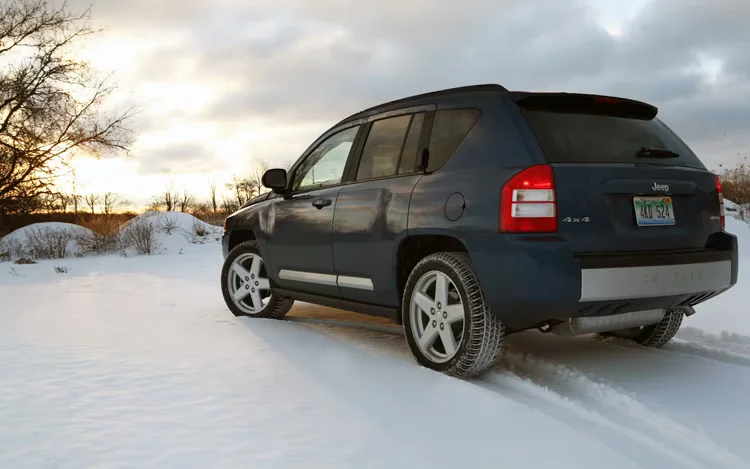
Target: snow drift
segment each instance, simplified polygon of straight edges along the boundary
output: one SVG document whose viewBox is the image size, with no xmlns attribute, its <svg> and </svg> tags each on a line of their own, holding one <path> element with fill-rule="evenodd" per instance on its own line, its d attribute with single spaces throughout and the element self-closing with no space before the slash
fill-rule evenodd
<svg viewBox="0 0 750 469">
<path fill-rule="evenodd" d="M 0 240 L 0 254 L 11 261 L 19 258 L 46 259 L 76 257 L 95 254 L 120 253 L 125 255 L 160 254 L 181 251 L 187 244 L 200 244 L 219 241 L 222 229 L 204 222 L 189 214 L 178 212 L 146 212 L 126 222 L 113 233 L 95 232 L 87 228 L 74 224 L 54 222 L 33 224 L 14 231 Z"/>
</svg>

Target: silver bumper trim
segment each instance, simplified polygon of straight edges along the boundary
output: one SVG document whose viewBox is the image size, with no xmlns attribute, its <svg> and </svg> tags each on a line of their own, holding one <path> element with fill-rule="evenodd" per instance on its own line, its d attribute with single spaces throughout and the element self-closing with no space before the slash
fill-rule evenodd
<svg viewBox="0 0 750 469">
<path fill-rule="evenodd" d="M 597 301 L 655 297 L 707 292 L 728 288 L 731 284 L 731 260 L 703 263 L 612 268 L 582 269 L 581 295 L 580 301 Z"/>
</svg>

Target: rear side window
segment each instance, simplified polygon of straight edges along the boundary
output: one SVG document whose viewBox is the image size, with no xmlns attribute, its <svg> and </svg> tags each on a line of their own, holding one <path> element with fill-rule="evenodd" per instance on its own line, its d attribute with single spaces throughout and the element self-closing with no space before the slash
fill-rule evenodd
<svg viewBox="0 0 750 469">
<path fill-rule="evenodd" d="M 429 161 L 427 171 L 434 171 L 442 167 L 455 152 L 475 123 L 479 115 L 479 111 L 471 109 L 460 109 L 456 110 L 440 110 L 435 113 L 434 121 L 430 139 L 429 150 L 430 150 Z"/>
<path fill-rule="evenodd" d="M 395 175 L 398 167 L 400 158 L 412 117 L 410 114 L 396 117 L 384 119 L 373 122 L 364 147 L 357 172 L 356 180 L 362 180 Z"/>
<path fill-rule="evenodd" d="M 706 169 L 694 153 L 666 125 L 656 118 L 650 120 L 626 117 L 533 110 L 522 110 L 526 117 L 548 161 L 552 163 L 630 163 L 672 165 Z M 642 148 L 667 151 L 675 153 L 680 156 L 637 156 Z"/>
</svg>

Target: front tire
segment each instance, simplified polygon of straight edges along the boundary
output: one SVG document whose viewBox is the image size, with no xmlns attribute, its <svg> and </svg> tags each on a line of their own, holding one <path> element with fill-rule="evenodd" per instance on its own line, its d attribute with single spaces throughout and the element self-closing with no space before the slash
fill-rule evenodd
<svg viewBox="0 0 750 469">
<path fill-rule="evenodd" d="M 457 252 L 442 252 L 427 256 L 414 267 L 406 283 L 402 300 L 402 320 L 407 341 L 413 355 L 420 365 L 456 377 L 467 378 L 479 375 L 493 365 L 496 360 L 505 331 L 504 327 L 496 318 L 486 303 L 478 281 L 472 269 L 470 258 L 466 254 Z"/>
<path fill-rule="evenodd" d="M 232 313 L 236 316 L 243 316 L 282 319 L 291 308 L 294 301 L 280 296 L 274 292 L 256 241 L 247 241 L 239 244 L 231 250 L 224 262 L 221 274 L 221 288 L 226 303 Z"/>
</svg>

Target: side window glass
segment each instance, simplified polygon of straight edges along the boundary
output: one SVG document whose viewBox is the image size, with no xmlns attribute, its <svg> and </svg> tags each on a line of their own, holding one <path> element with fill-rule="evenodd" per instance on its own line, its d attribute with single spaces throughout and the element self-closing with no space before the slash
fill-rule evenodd
<svg viewBox="0 0 750 469">
<path fill-rule="evenodd" d="M 344 171 L 354 140 L 360 126 L 356 126 L 339 132 L 331 136 L 314 149 L 297 169 L 293 190 L 306 190 L 340 184 Z"/>
<path fill-rule="evenodd" d="M 420 137 L 424 122 L 424 113 L 420 113 L 414 115 L 409 129 L 399 165 L 398 174 L 412 173 L 417 170 L 418 152 L 419 148 L 418 147 Z"/>
<path fill-rule="evenodd" d="M 395 175 L 399 164 L 399 160 L 411 119 L 411 114 L 384 119 L 373 122 L 363 150 L 356 176 L 356 180 L 361 180 Z"/>
<path fill-rule="evenodd" d="M 441 110 L 436 112 L 429 145 L 430 151 L 428 171 L 433 171 L 442 167 L 455 152 L 476 121 L 479 115 L 479 110 Z"/>
</svg>

